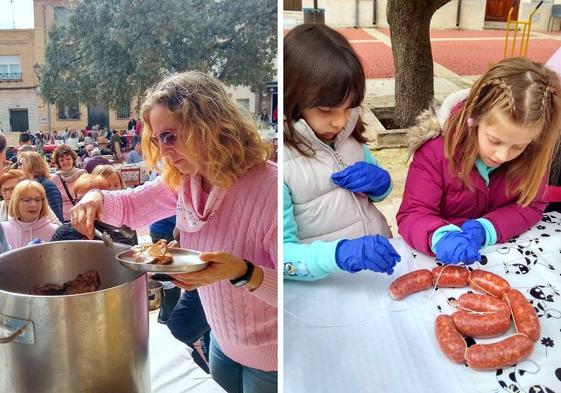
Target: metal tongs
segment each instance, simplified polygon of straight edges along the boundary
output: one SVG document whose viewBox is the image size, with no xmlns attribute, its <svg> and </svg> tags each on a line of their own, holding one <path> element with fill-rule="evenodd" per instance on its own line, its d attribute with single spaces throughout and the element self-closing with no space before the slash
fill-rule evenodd
<svg viewBox="0 0 561 393">
<path fill-rule="evenodd" d="M 118 234 L 127 239 L 133 239 L 135 236 L 135 231 L 125 225 L 118 227 L 113 226 L 96 220 L 94 223 L 94 237 L 102 240 L 106 247 L 112 247 L 114 243 L 113 238 L 116 234 Z"/>
</svg>

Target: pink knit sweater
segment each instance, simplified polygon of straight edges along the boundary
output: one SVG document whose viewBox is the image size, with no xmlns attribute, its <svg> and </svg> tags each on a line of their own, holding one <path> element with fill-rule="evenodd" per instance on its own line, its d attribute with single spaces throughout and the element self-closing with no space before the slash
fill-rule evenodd
<svg viewBox="0 0 561 393">
<path fill-rule="evenodd" d="M 37 238 L 44 242 L 49 242 L 52 236 L 58 227 L 59 226 L 50 222 L 46 216 L 31 223 L 25 223 L 16 219 L 12 218 L 5 222 L 0 223 L 2 227 L 6 240 L 11 249 L 15 249 L 23 247 L 33 240 Z"/>
<path fill-rule="evenodd" d="M 227 279 L 198 289 L 208 322 L 223 352 L 232 359 L 246 366 L 267 371 L 277 370 L 277 166 L 269 161 L 265 168 L 253 169 L 245 175 L 229 190 L 213 218 L 198 232 L 181 232 L 181 247 L 202 251 L 226 251 L 261 266 L 264 272 L 262 285 L 251 293 L 246 288 L 234 288 Z M 158 180 L 132 190 L 104 192 L 104 222 L 115 225 L 127 224 L 134 229 L 146 226 L 155 221 L 175 214 L 178 203 L 177 193 L 168 188 L 162 181 Z"/>
</svg>

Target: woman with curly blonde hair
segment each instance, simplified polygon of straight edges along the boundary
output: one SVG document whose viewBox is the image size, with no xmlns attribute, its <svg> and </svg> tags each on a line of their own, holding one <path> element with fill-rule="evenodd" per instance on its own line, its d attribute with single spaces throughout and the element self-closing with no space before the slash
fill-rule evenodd
<svg viewBox="0 0 561 393">
<path fill-rule="evenodd" d="M 187 72 L 169 76 L 149 90 L 142 108 L 143 129 L 142 146 L 148 170 L 157 169 L 158 159 L 164 163 L 160 179 L 133 190 L 109 192 L 91 191 L 71 210 L 71 221 L 77 230 L 91 238 L 93 234 L 93 220 L 99 218 L 113 225 L 125 224 L 133 228 L 143 227 L 154 221 L 176 214 L 181 245 L 201 252 L 200 259 L 210 263 L 207 268 L 198 272 L 175 275 L 174 283 L 188 290 L 198 288 L 205 313 L 212 330 L 210 349 L 210 370 L 213 377 L 229 392 L 276 392 L 277 380 L 277 166 L 267 160 L 269 149 L 261 139 L 254 124 L 243 116 L 217 79 L 199 72 Z"/>
</svg>

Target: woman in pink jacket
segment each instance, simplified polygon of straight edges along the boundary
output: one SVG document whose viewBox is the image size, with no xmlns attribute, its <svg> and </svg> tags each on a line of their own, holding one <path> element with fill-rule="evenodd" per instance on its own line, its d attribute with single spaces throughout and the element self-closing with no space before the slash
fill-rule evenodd
<svg viewBox="0 0 561 393">
<path fill-rule="evenodd" d="M 9 217 L 8 221 L 0 223 L 9 247 L 13 249 L 24 247 L 33 240 L 49 241 L 58 226 L 50 222 L 47 216 L 48 206 L 45 191 L 42 185 L 36 181 L 28 180 L 23 180 L 15 186 L 10 202 L 8 211 Z"/>
<path fill-rule="evenodd" d="M 140 228 L 166 217 L 177 215 L 176 225 L 180 232 L 181 247 L 202 251 L 201 259 L 210 262 L 210 266 L 200 272 L 176 275 L 175 283 L 186 289 L 198 288 L 202 304 L 212 332 L 209 358 L 211 374 L 228 392 L 260 393 L 277 392 L 277 166 L 267 160 L 269 149 L 260 138 L 253 123 L 241 115 L 236 105 L 228 96 L 222 84 L 208 75 L 196 71 L 169 76 L 150 90 L 142 109 L 143 127 L 142 146 L 148 169 L 157 169 L 157 160 L 164 162 L 162 177 L 133 190 L 90 192 L 71 211 L 71 221 L 77 230 L 89 237 L 93 238 L 93 221 L 95 217 L 114 225 L 126 224 L 133 228 Z"/>
<path fill-rule="evenodd" d="M 497 242 L 501 243 L 527 230 L 541 219 L 545 206 L 544 191 L 553 154 L 557 146 L 561 124 L 560 80 L 552 71 L 525 58 L 511 58 L 495 64 L 467 91 L 458 92 L 445 99 L 438 114 L 428 111 L 421 115 L 418 126 L 412 130 L 410 146 L 415 153 L 407 176 L 402 203 L 397 215 L 398 231 L 410 246 L 426 254 L 433 254 L 443 263 L 472 263 L 481 259 L 479 249 Z"/>
</svg>

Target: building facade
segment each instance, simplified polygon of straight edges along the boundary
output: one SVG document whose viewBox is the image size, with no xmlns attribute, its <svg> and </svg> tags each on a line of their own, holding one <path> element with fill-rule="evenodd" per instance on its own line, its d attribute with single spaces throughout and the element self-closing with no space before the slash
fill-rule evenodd
<svg viewBox="0 0 561 393">
<path fill-rule="evenodd" d="M 33 132 L 40 130 L 46 132 L 68 128 L 82 129 L 97 124 L 118 129 L 126 128 L 130 114 L 134 115 L 130 106 L 119 111 L 109 110 L 103 105 L 77 103 L 73 106 L 64 107 L 48 104 L 41 99 L 38 89 L 39 81 L 37 73 L 44 62 L 49 30 L 54 23 L 65 23 L 71 0 L 34 0 L 34 29 L 18 29 L 0 30 L 0 128 L 7 137 L 9 145 L 16 145 L 21 132 L 28 130 Z"/>
<path fill-rule="evenodd" d="M 469 30 L 481 30 L 486 27 L 500 27 L 507 19 L 508 13 L 513 1 L 509 0 L 452 0 L 435 12 L 431 21 L 431 29 L 450 29 L 459 28 Z M 318 0 L 318 7 L 325 9 L 325 23 L 333 27 L 373 27 L 388 28 L 386 13 L 388 0 Z M 302 8 L 313 8 L 314 0 L 284 0 L 284 16 L 285 26 L 289 28 L 303 22 Z M 545 0 L 533 16 L 532 25 L 532 31 L 546 31 L 553 4 L 561 4 L 561 0 Z M 540 2 L 533 0 L 519 0 L 514 2 L 515 6 L 512 17 L 522 21 L 526 21 L 531 13 Z"/>
</svg>

